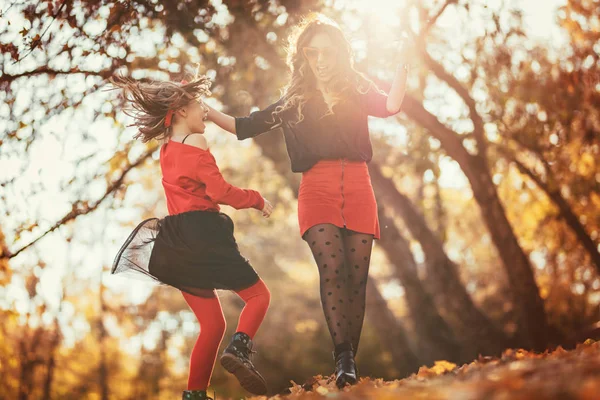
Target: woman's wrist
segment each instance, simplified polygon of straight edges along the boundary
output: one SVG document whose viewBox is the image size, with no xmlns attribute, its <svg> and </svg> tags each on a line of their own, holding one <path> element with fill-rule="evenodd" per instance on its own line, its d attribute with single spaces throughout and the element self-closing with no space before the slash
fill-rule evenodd
<svg viewBox="0 0 600 400">
<path fill-rule="evenodd" d="M 207 120 L 214 122 L 214 117 L 216 113 L 216 110 L 211 106 L 207 104 L 205 104 L 209 111 L 208 110 L 207 116 Z"/>
<path fill-rule="evenodd" d="M 397 67 L 397 72 L 404 72 L 408 73 L 410 69 L 410 65 L 407 63 L 400 63 Z"/>
</svg>

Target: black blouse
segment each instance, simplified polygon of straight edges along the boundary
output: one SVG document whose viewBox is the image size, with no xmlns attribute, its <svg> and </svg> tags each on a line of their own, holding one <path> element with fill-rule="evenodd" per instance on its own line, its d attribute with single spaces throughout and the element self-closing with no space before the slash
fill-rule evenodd
<svg viewBox="0 0 600 400">
<path fill-rule="evenodd" d="M 272 114 L 276 107 L 283 104 L 283 98 L 263 110 L 253 112 L 249 116 L 235 118 L 236 133 L 239 140 L 255 137 L 270 130 L 281 127 L 283 131 L 291 166 L 293 172 L 303 172 L 308 170 L 320 160 L 329 159 L 340 159 L 344 158 L 353 161 L 362 161 L 369 162 L 372 157 L 372 148 L 369 135 L 367 118 L 369 115 L 384 118 L 394 114 L 388 112 L 386 107 L 387 95 L 372 86 L 366 94 L 357 94 L 344 102 L 333 107 L 333 114 L 328 112 L 328 108 L 320 91 L 314 96 L 308 100 L 303 109 L 304 118 L 300 123 L 294 124 L 297 119 L 297 110 L 293 108 L 280 113 L 281 119 L 274 120 Z"/>
</svg>

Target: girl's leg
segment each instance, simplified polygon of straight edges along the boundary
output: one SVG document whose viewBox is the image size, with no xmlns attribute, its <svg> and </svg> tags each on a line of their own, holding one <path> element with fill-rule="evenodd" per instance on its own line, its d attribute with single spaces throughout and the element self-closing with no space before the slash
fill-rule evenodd
<svg viewBox="0 0 600 400">
<path fill-rule="evenodd" d="M 345 251 L 346 267 L 345 272 L 347 280 L 347 289 L 350 294 L 349 300 L 349 318 L 347 322 L 348 326 L 349 336 L 355 354 L 357 353 L 366 307 L 366 291 L 372 246 L 374 237 L 370 234 L 360 233 L 345 229 L 342 232 Z"/>
<path fill-rule="evenodd" d="M 237 330 L 237 332 L 243 332 L 253 339 L 267 312 L 270 302 L 270 293 L 264 282 L 260 279 L 252 286 L 242 290 L 236 291 L 237 295 L 246 303 L 240 315 Z"/>
<path fill-rule="evenodd" d="M 246 304 L 240 315 L 237 331 L 233 336 L 231 342 L 224 351 L 220 361 L 222 366 L 229 372 L 235 375 L 243 388 L 254 394 L 263 395 L 267 393 L 267 387 L 266 382 L 254 366 L 250 358 L 253 346 L 253 338 L 264 318 L 270 302 L 270 293 L 263 281 L 259 279 L 255 284 L 248 288 L 235 292 L 242 298 Z"/>
<path fill-rule="evenodd" d="M 320 290 L 322 306 L 333 343 L 336 348 L 349 344 L 350 338 L 348 330 L 348 324 L 350 317 L 348 310 L 347 275 L 345 274 L 344 245 L 340 228 L 331 224 L 319 224 L 310 228 L 303 237 L 310 247 L 318 267 L 320 278 Z"/>
<path fill-rule="evenodd" d="M 188 381 L 188 390 L 207 390 L 213 370 L 219 346 L 223 338 L 226 328 L 226 323 L 219 299 L 215 291 L 213 291 L 213 297 L 198 297 L 182 291 L 182 293 L 187 303 L 195 314 L 200 326 L 200 333 L 192 351 L 190 362 L 190 369 Z"/>
</svg>

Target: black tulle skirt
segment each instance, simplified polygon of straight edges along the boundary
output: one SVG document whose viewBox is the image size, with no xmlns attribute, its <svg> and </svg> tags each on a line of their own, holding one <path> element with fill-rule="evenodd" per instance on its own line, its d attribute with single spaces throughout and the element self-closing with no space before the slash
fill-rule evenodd
<svg viewBox="0 0 600 400">
<path fill-rule="evenodd" d="M 112 269 L 113 274 L 128 272 L 141 273 L 154 280 L 197 296 L 210 297 L 214 296 L 214 289 L 221 289 L 238 291 L 249 287 L 258 281 L 259 277 L 247 259 L 241 255 L 234 237 L 234 226 L 230 217 L 223 213 L 204 211 L 193 211 L 160 218 L 148 219 L 140 223 L 129 236 L 119 251 L 114 261 Z"/>
</svg>

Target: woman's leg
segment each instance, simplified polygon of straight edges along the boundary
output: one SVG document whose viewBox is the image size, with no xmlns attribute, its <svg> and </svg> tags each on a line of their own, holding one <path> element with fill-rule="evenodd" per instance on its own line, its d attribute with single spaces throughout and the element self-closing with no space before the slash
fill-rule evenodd
<svg viewBox="0 0 600 400">
<path fill-rule="evenodd" d="M 194 313 L 200 325 L 200 333 L 192 351 L 190 359 L 190 368 L 188 382 L 188 390 L 206 390 L 209 385 L 215 362 L 218 349 L 224 335 L 226 328 L 226 323 L 219 299 L 213 290 L 213 297 L 198 297 L 185 292 L 182 292 L 186 301 Z"/>
<path fill-rule="evenodd" d="M 351 231 L 343 228 L 342 235 L 345 252 L 346 266 L 345 272 L 347 280 L 347 290 L 350 295 L 349 300 L 348 325 L 349 337 L 354 350 L 354 354 L 357 353 L 366 307 L 366 291 L 367 283 L 373 239 L 373 235 Z"/>
<path fill-rule="evenodd" d="M 347 274 L 345 274 L 344 245 L 340 228 L 331 224 L 320 224 L 309 228 L 302 238 L 308 243 L 318 267 L 320 278 L 320 290 L 322 306 L 333 343 L 336 348 L 350 342 L 350 336 L 347 328 L 350 317 L 348 313 L 349 295 L 346 290 L 347 282 Z"/>
</svg>

